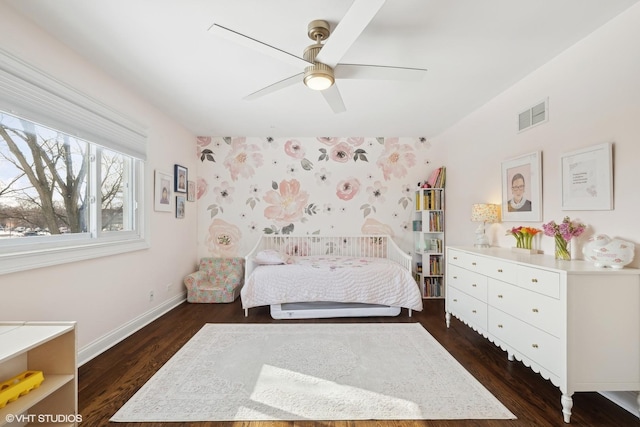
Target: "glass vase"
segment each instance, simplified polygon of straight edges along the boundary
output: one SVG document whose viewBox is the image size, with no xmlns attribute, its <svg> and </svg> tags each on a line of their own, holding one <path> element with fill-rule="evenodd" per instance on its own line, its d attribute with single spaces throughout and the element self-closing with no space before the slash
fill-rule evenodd
<svg viewBox="0 0 640 427">
<path fill-rule="evenodd" d="M 571 260 L 571 255 L 569 247 L 569 243 L 560 236 L 555 236 L 555 258 L 558 260 Z"/>
</svg>

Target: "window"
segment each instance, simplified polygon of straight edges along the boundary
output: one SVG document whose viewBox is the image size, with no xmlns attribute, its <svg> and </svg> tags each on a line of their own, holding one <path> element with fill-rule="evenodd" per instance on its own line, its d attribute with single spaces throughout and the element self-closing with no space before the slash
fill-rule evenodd
<svg viewBox="0 0 640 427">
<path fill-rule="evenodd" d="M 146 248 L 143 194 L 144 161 L 146 153 L 146 137 L 135 124 L 99 103 L 30 67 L 0 50 L 0 274 Z"/>
</svg>

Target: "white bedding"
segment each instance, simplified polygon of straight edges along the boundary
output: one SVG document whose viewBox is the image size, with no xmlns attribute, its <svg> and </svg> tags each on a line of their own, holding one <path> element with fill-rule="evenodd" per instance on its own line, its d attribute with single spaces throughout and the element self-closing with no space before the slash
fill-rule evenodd
<svg viewBox="0 0 640 427">
<path fill-rule="evenodd" d="M 381 304 L 421 311 L 423 306 L 420 291 L 410 272 L 391 260 L 379 257 L 317 256 L 291 257 L 288 264 L 278 265 L 263 265 L 256 267 L 246 281 L 241 291 L 242 305 L 244 309 L 260 306 L 286 303 L 320 301 L 351 302 L 374 304 Z"/>
</svg>

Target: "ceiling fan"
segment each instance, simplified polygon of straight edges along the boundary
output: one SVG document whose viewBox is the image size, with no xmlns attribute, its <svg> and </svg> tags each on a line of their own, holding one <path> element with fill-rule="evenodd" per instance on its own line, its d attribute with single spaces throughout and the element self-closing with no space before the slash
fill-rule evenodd
<svg viewBox="0 0 640 427">
<path fill-rule="evenodd" d="M 336 84 L 335 79 L 367 79 L 416 81 L 421 79 L 427 70 L 416 68 L 339 63 L 343 56 L 380 9 L 386 0 L 354 0 L 350 8 L 331 34 L 329 24 L 323 20 L 315 20 L 308 24 L 308 37 L 315 42 L 304 50 L 302 58 L 238 32 L 215 23 L 210 27 L 209 31 L 240 44 L 270 55 L 293 65 L 304 69 L 304 71 L 274 83 L 248 95 L 244 99 L 253 100 L 289 86 L 302 82 L 311 89 L 320 91 L 334 113 L 345 112 L 346 108 Z M 331 40 L 325 42 L 331 36 Z"/>
</svg>

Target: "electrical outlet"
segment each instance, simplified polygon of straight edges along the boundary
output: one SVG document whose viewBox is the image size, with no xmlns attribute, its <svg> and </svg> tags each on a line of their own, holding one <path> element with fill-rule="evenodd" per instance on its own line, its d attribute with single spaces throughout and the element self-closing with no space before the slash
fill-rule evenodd
<svg viewBox="0 0 640 427">
<path fill-rule="evenodd" d="M 154 299 L 154 292 L 152 289 L 149 293 L 149 300 L 151 303 Z"/>
</svg>

